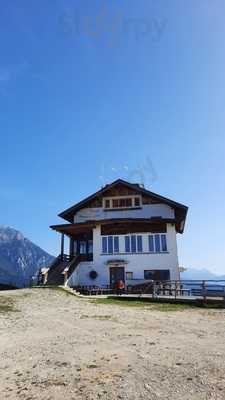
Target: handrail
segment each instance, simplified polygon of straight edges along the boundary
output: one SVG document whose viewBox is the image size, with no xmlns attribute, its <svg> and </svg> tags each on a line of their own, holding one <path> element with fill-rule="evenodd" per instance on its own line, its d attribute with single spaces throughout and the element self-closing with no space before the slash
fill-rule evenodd
<svg viewBox="0 0 225 400">
<path fill-rule="evenodd" d="M 76 255 L 72 260 L 67 266 L 66 268 L 67 270 L 67 279 L 71 276 L 74 271 L 79 264 L 81 260 L 80 255 Z"/>
</svg>

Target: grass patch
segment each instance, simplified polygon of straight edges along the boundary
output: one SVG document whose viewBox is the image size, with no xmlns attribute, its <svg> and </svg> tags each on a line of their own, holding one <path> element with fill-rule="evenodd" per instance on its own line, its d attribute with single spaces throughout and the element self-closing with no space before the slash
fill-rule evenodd
<svg viewBox="0 0 225 400">
<path fill-rule="evenodd" d="M 93 304 L 97 304 L 116 305 L 124 307 L 133 307 L 152 310 L 169 312 L 170 311 L 182 311 L 190 309 L 197 309 L 201 308 L 203 310 L 223 310 L 225 309 L 223 301 L 208 301 L 207 303 L 203 303 L 203 301 L 199 300 L 195 302 L 179 303 L 167 302 L 142 299 L 138 300 L 131 299 L 113 298 L 108 298 L 88 300 Z"/>
<path fill-rule="evenodd" d="M 79 300 L 88 302 L 93 304 L 97 304 L 116 305 L 124 307 L 133 307 L 152 310 L 169 312 L 170 311 L 184 311 L 184 310 L 200 308 L 204 310 L 224 310 L 225 306 L 224 302 L 210 299 L 207 300 L 207 303 L 204 303 L 203 300 L 199 299 L 195 301 L 191 300 L 187 302 L 174 303 L 172 299 L 167 301 L 165 300 L 158 300 L 142 298 L 135 300 L 133 298 L 129 298 L 112 297 L 96 298 L 90 299 L 90 297 L 80 296 L 75 292 L 66 290 L 64 287 L 54 286 L 45 286 L 40 288 L 44 288 L 54 290 L 65 294 L 74 296 Z"/>
<path fill-rule="evenodd" d="M 0 296 L 0 315 L 3 314 L 12 312 L 16 312 L 19 311 L 15 308 L 15 304 L 12 298 L 4 296 Z"/>
<path fill-rule="evenodd" d="M 103 299 L 94 299 L 89 301 L 93 304 L 114 305 L 115 305 L 123 307 L 129 307 L 146 309 L 160 311 L 166 312 L 171 311 L 181 311 L 193 308 L 195 308 L 195 306 L 190 304 L 182 304 L 160 303 L 156 303 L 148 301 L 129 300 L 115 299 L 109 298 L 105 298 Z"/>
</svg>

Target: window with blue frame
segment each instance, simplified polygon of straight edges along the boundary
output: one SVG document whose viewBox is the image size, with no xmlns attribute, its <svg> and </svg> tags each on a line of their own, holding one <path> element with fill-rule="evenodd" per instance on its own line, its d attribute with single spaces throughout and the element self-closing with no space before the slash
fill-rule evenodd
<svg viewBox="0 0 225 400">
<path fill-rule="evenodd" d="M 155 236 L 155 252 L 160 252 L 160 236 L 161 235 L 157 234 Z"/>
<path fill-rule="evenodd" d="M 139 252 L 142 253 L 143 251 L 143 247 L 142 236 L 140 235 L 132 235 L 130 236 L 125 236 L 125 252 L 128 253 L 135 253 Z"/>
<path fill-rule="evenodd" d="M 153 235 L 149 235 L 148 237 L 149 247 L 149 252 L 154 252 L 154 236 Z"/>
<path fill-rule="evenodd" d="M 114 253 L 119 253 L 119 238 L 120 237 L 116 236 L 114 238 Z"/>
<path fill-rule="evenodd" d="M 88 243 L 88 253 L 91 254 L 93 253 L 93 240 L 89 240 Z"/>
<path fill-rule="evenodd" d="M 167 238 L 166 234 L 152 234 L 148 236 L 148 248 L 146 249 L 144 248 L 143 239 L 143 235 L 128 235 L 124 236 L 124 241 L 125 253 L 142 253 L 146 251 L 153 253 L 162 253 L 168 251 L 167 242 Z M 120 251 L 120 245 L 119 236 L 102 236 L 102 254 L 112 254 L 117 253 L 117 255 Z M 92 249 L 92 244 L 89 248 Z"/>
<path fill-rule="evenodd" d="M 112 237 L 114 236 L 106 236 L 102 237 L 102 253 L 104 254 L 108 254 L 119 253 L 119 238 L 118 236 Z"/>
<path fill-rule="evenodd" d="M 149 252 L 157 252 L 155 253 L 162 252 L 166 252 L 168 251 L 167 246 L 167 238 L 165 234 L 156 234 L 154 235 L 149 235 L 148 238 L 149 248 Z"/>
<path fill-rule="evenodd" d="M 161 236 L 161 248 L 162 252 L 167 252 L 167 243 L 166 236 L 167 235 L 163 234 Z"/>
<path fill-rule="evenodd" d="M 137 236 L 133 235 L 131 237 L 131 251 L 132 253 L 136 253 L 136 237 Z"/>
<path fill-rule="evenodd" d="M 125 252 L 128 253 L 130 252 L 130 236 L 125 236 Z"/>
<path fill-rule="evenodd" d="M 102 237 L 102 253 L 107 253 L 108 251 L 108 242 L 107 237 Z"/>
<path fill-rule="evenodd" d="M 108 253 L 112 254 L 113 252 L 113 237 L 112 236 L 108 236 Z"/>
<path fill-rule="evenodd" d="M 80 241 L 80 254 L 86 254 L 87 252 L 87 242 L 85 241 Z"/>
<path fill-rule="evenodd" d="M 143 236 L 139 235 L 137 237 L 137 251 L 139 252 L 143 252 L 142 237 Z"/>
</svg>

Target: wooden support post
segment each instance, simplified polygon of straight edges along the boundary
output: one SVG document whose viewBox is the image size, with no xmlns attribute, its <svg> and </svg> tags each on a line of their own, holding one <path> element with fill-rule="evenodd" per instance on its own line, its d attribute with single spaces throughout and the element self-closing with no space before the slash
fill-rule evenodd
<svg viewBox="0 0 225 400">
<path fill-rule="evenodd" d="M 155 298 L 155 281 L 153 281 L 153 288 L 152 297 Z"/>
<path fill-rule="evenodd" d="M 70 248 L 69 253 L 71 261 L 74 256 L 74 241 L 71 237 L 70 240 Z"/>
<path fill-rule="evenodd" d="M 86 254 L 90 253 L 89 252 L 89 243 L 87 239 L 86 240 Z"/>
<path fill-rule="evenodd" d="M 64 233 L 62 233 L 61 236 L 61 260 L 63 260 L 64 252 Z"/>
</svg>

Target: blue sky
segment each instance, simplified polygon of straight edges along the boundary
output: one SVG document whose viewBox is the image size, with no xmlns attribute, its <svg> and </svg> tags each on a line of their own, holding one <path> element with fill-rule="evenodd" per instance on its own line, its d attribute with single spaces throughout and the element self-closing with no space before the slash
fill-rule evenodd
<svg viewBox="0 0 225 400">
<path fill-rule="evenodd" d="M 15 0 L 10 2 L 2 1 L 0 20 L 0 131 L 1 136 L 0 157 L 0 223 L 15 227 L 36 243 L 54 255 L 59 252 L 59 237 L 47 227 L 59 221 L 57 213 L 98 189 L 103 184 L 120 177 L 133 181 L 143 181 L 149 189 L 190 206 L 185 234 L 178 239 L 180 263 L 186 267 L 200 268 L 204 267 L 219 273 L 225 273 L 224 217 L 225 213 L 225 73 L 225 6 L 223 1 L 166 0 L 82 1 L 42 1 Z"/>
</svg>

